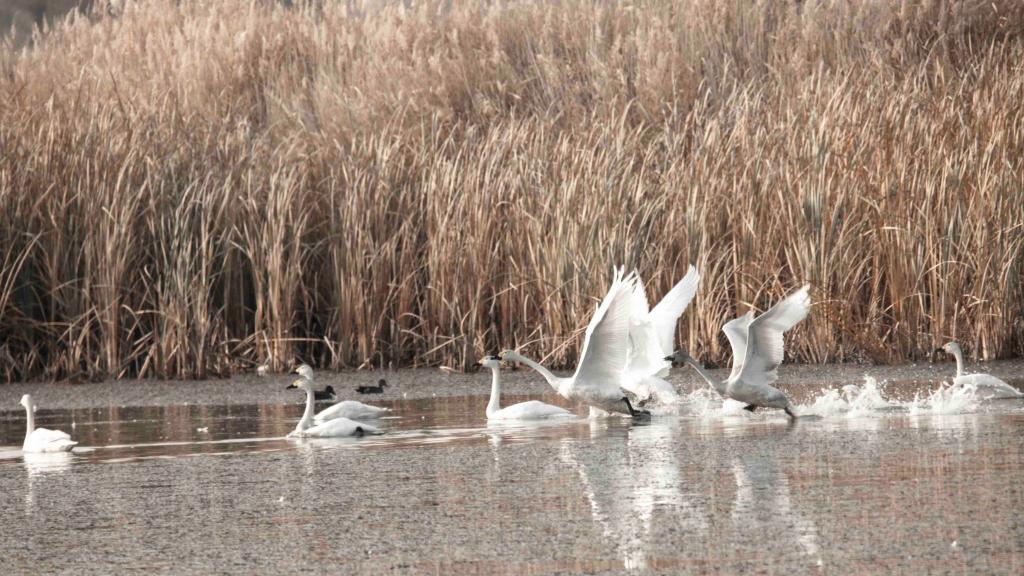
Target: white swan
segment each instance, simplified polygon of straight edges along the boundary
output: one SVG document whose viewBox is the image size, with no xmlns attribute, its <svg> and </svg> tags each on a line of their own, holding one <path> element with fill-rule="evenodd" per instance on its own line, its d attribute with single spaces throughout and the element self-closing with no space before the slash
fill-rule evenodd
<svg viewBox="0 0 1024 576">
<path fill-rule="evenodd" d="M 307 437 L 318 438 L 355 436 L 359 437 L 371 434 L 383 434 L 378 428 L 343 417 L 334 418 L 319 424 L 314 424 L 314 391 L 312 383 L 307 378 L 299 378 L 285 389 L 301 388 L 305 390 L 307 395 L 305 410 L 302 418 L 298 423 L 294 431 L 288 434 L 288 437 L 293 437 L 303 438 Z"/>
<path fill-rule="evenodd" d="M 729 340 L 733 354 L 733 365 L 729 378 L 724 381 L 717 381 L 683 350 L 679 350 L 665 360 L 688 363 L 725 398 L 730 398 L 747 404 L 746 410 L 753 411 L 758 407 L 782 408 L 791 418 L 796 418 L 788 399 L 783 393 L 772 385 L 777 379 L 777 368 L 784 358 L 784 333 L 805 318 L 810 307 L 809 284 L 800 289 L 775 305 L 757 318 L 750 312 L 727 323 L 723 328 Z"/>
<path fill-rule="evenodd" d="M 1024 393 L 997 377 L 987 374 L 964 374 L 964 363 L 962 351 L 957 342 L 949 342 L 941 348 L 955 357 L 957 368 L 956 375 L 953 381 L 955 386 L 973 386 L 980 396 L 990 399 L 1023 398 Z"/>
<path fill-rule="evenodd" d="M 699 275 L 694 266 L 689 266 L 687 273 L 662 299 L 654 308 L 650 309 L 643 283 L 637 279 L 633 293 L 629 334 L 629 353 L 625 380 L 621 386 L 641 399 L 651 398 L 662 404 L 671 404 L 679 401 L 679 397 L 672 385 L 665 380 L 671 367 L 671 362 L 664 359 L 666 355 L 672 353 L 678 319 L 692 300 L 698 287 Z"/>
<path fill-rule="evenodd" d="M 492 373 L 492 382 L 490 399 L 485 412 L 488 420 L 539 420 L 561 418 L 575 418 L 574 414 L 566 409 L 535 400 L 523 402 L 500 409 L 500 358 L 496 356 L 487 356 L 480 361 L 480 365 L 489 368 Z"/>
<path fill-rule="evenodd" d="M 35 453 L 46 452 L 69 452 L 77 444 L 68 434 L 58 430 L 52 430 L 44 428 L 35 428 L 34 417 L 36 406 L 30 394 L 24 394 L 19 403 L 26 409 L 27 417 L 26 435 L 23 445 L 23 451 Z"/>
<path fill-rule="evenodd" d="M 380 417 L 391 410 L 387 408 L 374 406 L 351 400 L 340 402 L 322 410 L 314 416 L 314 424 L 320 424 L 327 421 L 339 418 L 346 418 L 355 420 L 370 419 L 375 419 Z"/>
<path fill-rule="evenodd" d="M 580 361 L 574 374 L 570 377 L 558 377 L 539 364 L 511 350 L 503 351 L 499 356 L 501 360 L 512 362 L 518 361 L 538 371 L 558 393 L 568 400 L 586 403 L 592 408 L 608 412 L 625 413 L 633 416 L 650 415 L 647 411 L 635 409 L 621 387 L 624 383 L 628 358 L 630 318 L 634 287 L 636 280 L 635 274 L 623 277 L 621 269 L 617 269 L 610 289 L 596 310 L 587 328 Z"/>
</svg>

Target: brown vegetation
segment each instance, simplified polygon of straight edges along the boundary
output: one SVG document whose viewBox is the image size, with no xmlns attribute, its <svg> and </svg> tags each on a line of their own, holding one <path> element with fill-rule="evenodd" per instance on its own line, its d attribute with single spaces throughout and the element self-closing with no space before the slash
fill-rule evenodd
<svg viewBox="0 0 1024 576">
<path fill-rule="evenodd" d="M 802 361 L 895 361 L 922 356 L 951 336 L 985 359 L 1024 352 L 1024 113 L 1024 9 L 1018 1 L 607 2 L 422 4 L 411 10 L 326 2 L 302 8 L 239 0 L 125 2 L 123 10 L 75 16 L 22 50 L 0 50 L 0 369 L 8 379 L 121 376 L 202 377 L 269 361 L 278 370 L 298 359 L 329 367 L 467 362 L 496 347 L 519 346 L 558 365 L 573 365 L 582 329 L 616 262 L 636 266 L 657 298 L 693 263 L 703 274 L 701 291 L 680 324 L 680 341 L 709 363 L 729 358 L 719 325 L 750 306 L 761 306 L 806 280 L 814 284 L 812 316 L 793 333 L 791 356 Z"/>
</svg>

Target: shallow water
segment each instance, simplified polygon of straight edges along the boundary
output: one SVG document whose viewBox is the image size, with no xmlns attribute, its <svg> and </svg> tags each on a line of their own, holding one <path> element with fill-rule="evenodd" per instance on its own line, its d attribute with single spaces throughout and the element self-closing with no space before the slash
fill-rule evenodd
<svg viewBox="0 0 1024 576">
<path fill-rule="evenodd" d="M 71 454 L 23 456 L 18 449 L 24 428 L 24 411 L 0 412 L 0 482 L 5 522 L 0 523 L 0 552 L 5 572 L 286 572 L 491 574 L 720 572 L 921 573 L 1023 573 L 1024 562 L 1024 401 L 965 401 L 916 385 L 869 383 L 830 392 L 805 384 L 798 411 L 807 416 L 791 426 L 777 410 L 751 414 L 694 396 L 683 415 L 660 415 L 645 423 L 613 418 L 538 425 L 488 426 L 483 416 L 485 396 L 380 400 L 399 416 L 379 422 L 388 434 L 373 438 L 302 441 L 282 439 L 302 413 L 300 403 L 81 408 L 38 411 L 39 425 L 64 429 L 86 447 Z M 505 404 L 528 398 L 509 396 Z"/>
</svg>

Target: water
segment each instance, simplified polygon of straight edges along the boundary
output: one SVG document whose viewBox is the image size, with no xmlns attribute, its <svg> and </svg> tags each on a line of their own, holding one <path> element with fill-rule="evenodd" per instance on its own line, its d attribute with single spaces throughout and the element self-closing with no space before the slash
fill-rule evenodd
<svg viewBox="0 0 1024 576">
<path fill-rule="evenodd" d="M 21 455 L 24 411 L 0 412 L 0 491 L 5 521 L 0 524 L 0 553 L 6 574 L 37 572 L 270 572 L 489 574 L 724 572 L 898 573 L 1024 573 L 1024 402 L 967 400 L 946 388 L 925 384 L 879 383 L 870 379 L 827 390 L 809 385 L 800 393 L 798 410 L 805 417 L 792 426 L 778 410 L 750 414 L 694 392 L 686 415 L 663 415 L 644 423 L 615 418 L 538 425 L 488 426 L 483 418 L 484 396 L 401 397 L 402 391 L 380 401 L 401 416 L 380 421 L 388 434 L 373 438 L 293 441 L 282 438 L 300 417 L 301 404 L 286 403 L 39 409 L 39 425 L 64 429 L 88 449 L 57 455 Z M 5 409 L 17 401 L 15 390 L 2 391 Z M 173 396 L 174 383 L 149 391 Z M 506 404 L 540 396 L 508 396 Z"/>
</svg>

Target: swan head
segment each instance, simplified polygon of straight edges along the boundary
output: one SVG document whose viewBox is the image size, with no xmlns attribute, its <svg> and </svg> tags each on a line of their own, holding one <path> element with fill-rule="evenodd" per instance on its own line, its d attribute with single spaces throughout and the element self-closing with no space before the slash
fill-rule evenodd
<svg viewBox="0 0 1024 576">
<path fill-rule="evenodd" d="M 306 378 L 300 378 L 293 381 L 286 389 L 302 389 L 307 391 L 312 390 L 312 383 Z M 329 385 L 328 390 L 334 391 Z"/>
<path fill-rule="evenodd" d="M 678 365 L 684 364 L 693 359 L 692 358 L 687 351 L 682 349 L 677 349 L 679 350 L 674 351 L 672 355 L 664 357 L 664 360 L 670 362 L 674 365 L 680 364 Z"/>
<path fill-rule="evenodd" d="M 943 345 L 941 349 L 947 353 L 954 355 L 957 355 L 958 353 L 962 353 L 959 345 L 955 342 L 950 342 Z"/>
<path fill-rule="evenodd" d="M 27 409 L 31 410 L 34 406 L 32 398 L 29 394 L 24 394 L 20 400 L 20 404 Z"/>
<path fill-rule="evenodd" d="M 490 355 L 482 358 L 478 363 L 480 366 L 488 368 L 492 370 L 496 370 L 500 369 L 501 356 L 494 355 Z"/>
<path fill-rule="evenodd" d="M 311 380 L 313 379 L 313 370 L 308 364 L 302 363 L 293 371 L 306 379 Z"/>
</svg>

